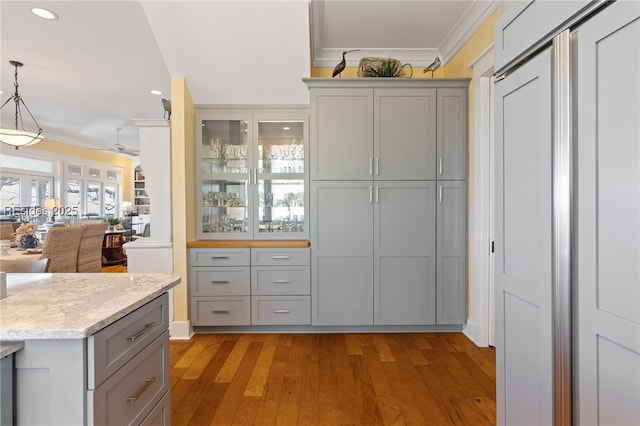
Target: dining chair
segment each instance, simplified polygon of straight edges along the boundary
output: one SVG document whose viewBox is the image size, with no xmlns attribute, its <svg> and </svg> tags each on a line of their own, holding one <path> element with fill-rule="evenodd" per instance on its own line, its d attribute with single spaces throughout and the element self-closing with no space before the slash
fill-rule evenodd
<svg viewBox="0 0 640 426">
<path fill-rule="evenodd" d="M 50 258 L 41 258 L 43 259 L 31 260 L 22 260 L 0 259 L 0 271 L 10 273 L 40 273 L 49 272 L 48 269 L 50 262 Z"/>
<path fill-rule="evenodd" d="M 75 227 L 53 227 L 48 230 L 41 258 L 50 258 L 51 261 L 47 272 L 77 272 L 77 261 L 81 237 L 85 229 L 81 226 Z"/>
<path fill-rule="evenodd" d="M 8 221 L 0 221 L 0 240 L 14 240 L 15 238 L 15 234 L 12 222 Z"/>
<path fill-rule="evenodd" d="M 85 223 L 78 225 L 84 228 L 79 247 L 77 259 L 77 272 L 101 272 L 102 264 L 102 251 L 104 235 L 108 225 L 107 222 L 101 221 L 102 222 Z"/>
</svg>

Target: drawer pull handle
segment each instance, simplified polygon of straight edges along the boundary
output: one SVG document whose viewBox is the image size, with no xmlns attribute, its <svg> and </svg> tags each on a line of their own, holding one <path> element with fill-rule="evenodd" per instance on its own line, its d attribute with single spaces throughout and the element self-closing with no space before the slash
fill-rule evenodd
<svg viewBox="0 0 640 426">
<path fill-rule="evenodd" d="M 132 402 L 136 402 L 155 381 L 156 380 L 155 376 L 150 378 L 144 379 L 144 383 L 145 382 L 143 386 L 135 395 L 127 397 L 125 401 Z"/>
<path fill-rule="evenodd" d="M 272 282 L 276 284 L 288 284 L 292 281 L 288 280 L 273 280 Z"/>
<path fill-rule="evenodd" d="M 231 312 L 228 310 L 213 310 L 212 313 L 215 314 L 228 314 Z"/>
<path fill-rule="evenodd" d="M 292 312 L 288 309 L 277 309 L 273 311 L 273 312 L 277 314 L 278 313 L 288 313 Z"/>
<path fill-rule="evenodd" d="M 152 323 L 145 324 L 141 330 L 137 333 L 133 335 L 127 337 L 126 340 L 130 341 L 134 341 L 136 340 L 150 330 L 155 324 L 155 322 L 150 322 Z"/>
<path fill-rule="evenodd" d="M 272 256 L 272 259 L 277 260 L 286 260 L 290 259 L 290 256 L 286 255 L 276 255 Z"/>
<path fill-rule="evenodd" d="M 211 284 L 228 284 L 231 282 L 227 280 L 213 280 L 212 279 Z"/>
<path fill-rule="evenodd" d="M 231 258 L 228 256 L 211 256 L 211 259 L 214 260 L 228 260 Z"/>
</svg>

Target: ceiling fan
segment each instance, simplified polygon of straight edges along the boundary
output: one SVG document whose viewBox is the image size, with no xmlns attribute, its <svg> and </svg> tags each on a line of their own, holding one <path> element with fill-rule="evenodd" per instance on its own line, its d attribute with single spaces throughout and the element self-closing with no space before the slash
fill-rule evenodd
<svg viewBox="0 0 640 426">
<path fill-rule="evenodd" d="M 117 135 L 117 139 L 116 143 L 107 148 L 90 148 L 90 150 L 98 150 L 112 152 L 119 154 L 124 154 L 132 156 L 138 156 L 140 155 L 139 151 L 127 149 L 125 145 L 120 144 L 119 139 L 119 134 L 122 129 L 120 128 L 116 128 Z"/>
</svg>

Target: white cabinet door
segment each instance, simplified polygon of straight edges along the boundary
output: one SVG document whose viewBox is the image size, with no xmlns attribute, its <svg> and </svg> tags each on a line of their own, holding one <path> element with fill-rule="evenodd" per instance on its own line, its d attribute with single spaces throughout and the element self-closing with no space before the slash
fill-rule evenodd
<svg viewBox="0 0 640 426">
<path fill-rule="evenodd" d="M 374 114 L 374 178 L 384 180 L 422 180 L 435 179 L 436 153 L 436 89 L 375 89 L 374 94 L 375 103 Z"/>
<path fill-rule="evenodd" d="M 427 325 L 435 323 L 435 183 L 431 181 L 417 182 L 376 182 L 374 197 L 374 260 L 374 324 L 379 325 Z"/>
<path fill-rule="evenodd" d="M 501 0 L 500 5 L 500 15 L 496 23 L 495 58 L 495 70 L 499 71 L 523 56 L 527 50 L 532 48 L 541 40 L 549 41 L 561 25 L 574 15 L 596 3 L 590 0 L 557 0 L 553 1 L 537 0 Z"/>
<path fill-rule="evenodd" d="M 466 253 L 467 249 L 466 238 L 466 195 L 465 182 L 461 181 L 438 181 L 437 188 L 437 236 L 436 291 L 437 297 L 436 308 L 438 324 L 464 324 L 466 317 Z"/>
<path fill-rule="evenodd" d="M 466 89 L 438 89 L 437 94 L 437 164 L 431 163 L 437 167 L 437 180 L 466 180 L 467 170 L 467 100 Z"/>
<path fill-rule="evenodd" d="M 496 254 L 496 327 L 497 423 L 501 425 L 553 424 L 552 285 L 551 203 L 552 199 L 551 126 L 551 49 L 547 48 L 521 67 L 496 84 Z"/>
<path fill-rule="evenodd" d="M 364 180 L 372 178 L 373 156 L 373 89 L 317 89 L 311 91 L 310 148 L 310 180 Z"/>
<path fill-rule="evenodd" d="M 311 183 L 311 212 L 314 218 L 311 229 L 312 247 L 312 325 L 373 325 L 373 187 L 370 181 L 333 182 L 329 181 L 316 181 Z"/>
<path fill-rule="evenodd" d="M 578 424 L 640 425 L 640 219 L 640 2 L 615 2 L 577 29 L 578 121 L 577 178 L 577 220 L 578 262 L 576 286 L 578 290 L 579 394 Z"/>
</svg>

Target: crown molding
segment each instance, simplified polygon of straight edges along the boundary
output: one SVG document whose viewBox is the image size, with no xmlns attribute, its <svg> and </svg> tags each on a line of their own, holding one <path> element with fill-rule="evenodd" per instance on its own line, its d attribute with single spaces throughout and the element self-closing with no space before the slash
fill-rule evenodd
<svg viewBox="0 0 640 426">
<path fill-rule="evenodd" d="M 475 32 L 498 7 L 498 0 L 475 0 L 438 48 L 371 48 L 361 49 L 346 56 L 347 67 L 357 67 L 362 57 L 391 57 L 400 60 L 403 64 L 407 63 L 416 68 L 425 67 L 432 63 L 436 57 L 440 57 L 443 65 L 456 54 L 459 49 L 464 45 Z M 322 29 L 318 27 L 316 20 L 323 15 L 323 6 L 321 1 L 311 2 L 310 15 L 310 30 L 313 59 L 312 63 L 313 67 L 332 68 L 339 62 L 343 51 L 350 50 L 358 47 L 330 48 L 322 48 L 316 45 L 316 40 L 321 38 Z"/>
<path fill-rule="evenodd" d="M 498 1 L 494 0 L 475 0 L 451 31 L 439 47 L 441 54 L 441 60 L 444 66 L 471 37 L 494 11 L 498 8 Z"/>
</svg>

